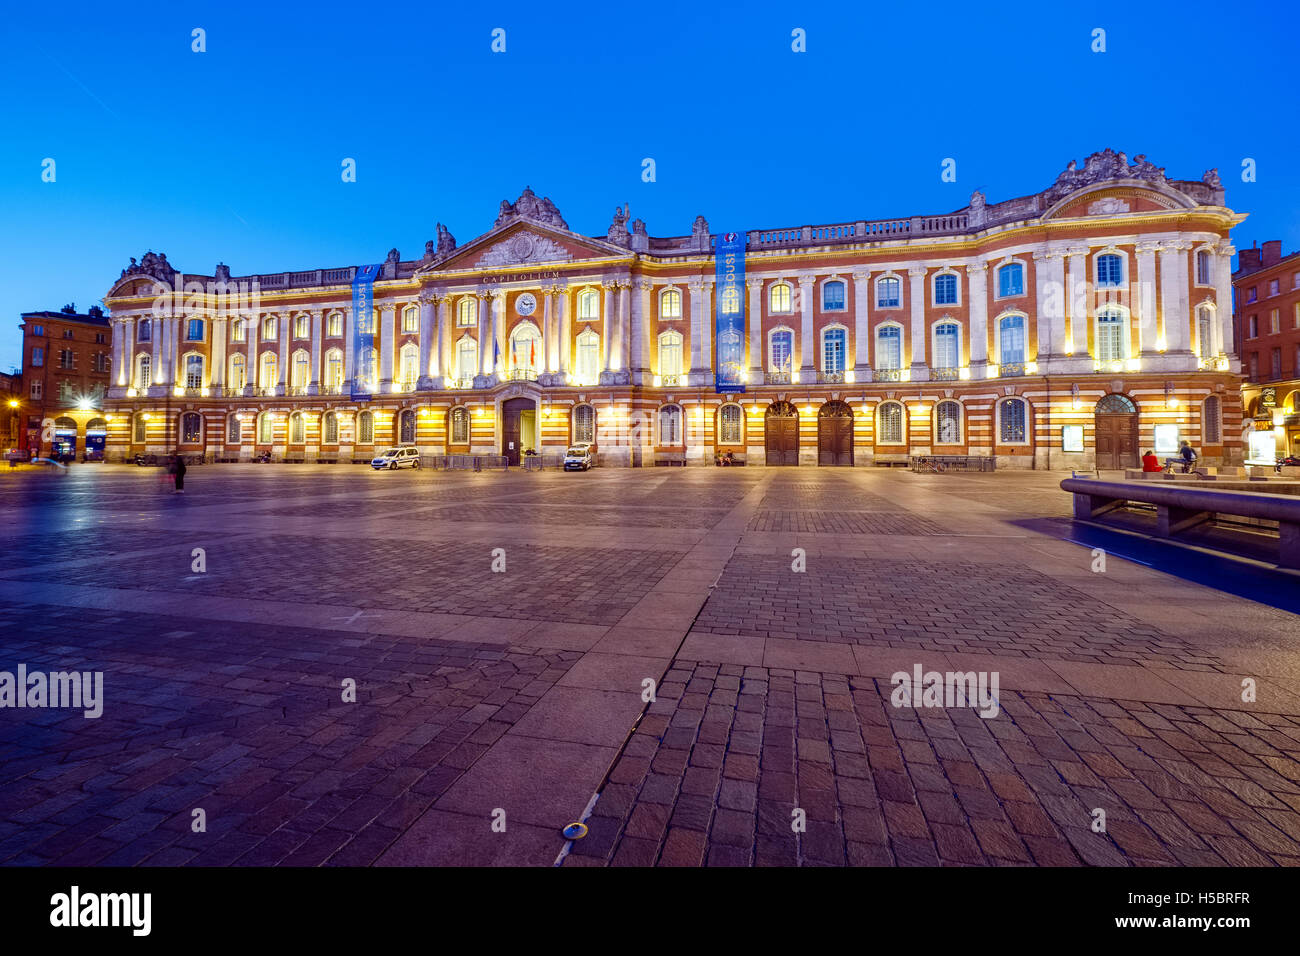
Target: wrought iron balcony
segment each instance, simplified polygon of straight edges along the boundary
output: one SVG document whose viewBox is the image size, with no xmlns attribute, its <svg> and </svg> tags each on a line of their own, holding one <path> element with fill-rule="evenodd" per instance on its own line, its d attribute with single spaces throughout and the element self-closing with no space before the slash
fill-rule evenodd
<svg viewBox="0 0 1300 956">
<path fill-rule="evenodd" d="M 446 386 L 451 389 L 468 389 L 472 388 L 474 379 L 470 376 L 465 378 L 449 378 L 446 382 Z"/>
<path fill-rule="evenodd" d="M 1027 375 L 1025 363 L 1021 362 L 1019 363 L 1003 363 L 998 366 L 999 377 L 1015 377 Z"/>
<path fill-rule="evenodd" d="M 818 384 L 843 384 L 845 380 L 845 375 L 844 371 L 822 371 L 818 373 Z"/>
<path fill-rule="evenodd" d="M 683 377 L 680 375 L 663 375 L 659 377 L 662 387 L 674 387 L 680 385 Z"/>
<path fill-rule="evenodd" d="M 955 367 L 941 367 L 930 369 L 930 379 L 933 381 L 954 381 L 959 379 L 960 375 L 960 369 Z"/>
<path fill-rule="evenodd" d="M 873 374 L 873 381 L 884 382 L 897 382 L 902 381 L 903 369 L 887 369 L 877 368 Z"/>
<path fill-rule="evenodd" d="M 510 381 L 537 381 L 538 377 L 538 373 L 536 369 L 528 368 L 515 368 L 506 373 L 505 380 Z"/>
<path fill-rule="evenodd" d="M 765 374 L 765 383 L 770 384 L 787 385 L 791 384 L 791 371 L 770 371 Z"/>
</svg>

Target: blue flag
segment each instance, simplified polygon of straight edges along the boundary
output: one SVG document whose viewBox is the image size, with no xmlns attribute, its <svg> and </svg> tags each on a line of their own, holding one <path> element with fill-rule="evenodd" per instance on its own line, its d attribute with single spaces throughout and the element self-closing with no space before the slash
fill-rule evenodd
<svg viewBox="0 0 1300 956">
<path fill-rule="evenodd" d="M 745 333 L 746 329 L 744 288 L 746 235 L 732 232 L 719 236 L 715 250 L 716 278 L 716 347 L 715 392 L 744 392 Z"/>
<path fill-rule="evenodd" d="M 353 283 L 353 321 L 354 367 L 352 371 L 351 399 L 370 399 L 370 384 L 375 381 L 377 372 L 374 344 L 373 283 L 378 276 L 381 264 L 358 267 Z"/>
</svg>

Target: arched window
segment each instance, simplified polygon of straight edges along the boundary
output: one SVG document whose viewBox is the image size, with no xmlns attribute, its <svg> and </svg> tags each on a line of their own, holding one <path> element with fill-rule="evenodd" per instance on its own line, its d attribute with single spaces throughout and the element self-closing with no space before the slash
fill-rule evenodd
<svg viewBox="0 0 1300 956">
<path fill-rule="evenodd" d="M 258 442 L 262 444 L 271 444 L 274 440 L 274 418 L 273 413 L 267 412 L 260 415 L 259 424 Z"/>
<path fill-rule="evenodd" d="M 576 376 L 580 384 L 594 384 L 598 381 L 600 366 L 599 358 L 600 344 L 600 336 L 589 327 L 577 336 L 576 345 Z"/>
<path fill-rule="evenodd" d="M 416 439 L 416 431 L 417 417 L 415 411 L 410 409 L 405 409 L 400 413 L 399 420 L 399 443 L 404 444 L 413 444 Z"/>
<path fill-rule="evenodd" d="M 185 387 L 191 389 L 197 389 L 202 387 L 204 371 L 204 360 L 202 356 L 197 354 L 188 354 L 185 360 Z"/>
<path fill-rule="evenodd" d="M 577 301 L 578 305 L 578 319 L 583 320 L 595 320 L 600 318 L 599 301 L 599 293 L 593 289 L 585 289 L 578 293 Z"/>
<path fill-rule="evenodd" d="M 510 337 L 510 368 L 527 372 L 537 372 L 541 358 L 541 337 L 537 328 L 531 322 L 525 322 L 517 326 Z"/>
<path fill-rule="evenodd" d="M 402 317 L 402 333 L 418 333 L 419 329 L 419 316 L 418 309 L 413 305 L 403 308 Z"/>
<path fill-rule="evenodd" d="M 1196 253 L 1195 261 L 1196 263 L 1196 283 L 1202 285 L 1212 285 L 1211 259 L 1209 252 L 1205 250 L 1201 250 Z"/>
<path fill-rule="evenodd" d="M 230 338 L 232 342 L 241 343 L 246 340 L 246 334 L 247 330 L 246 321 L 240 318 L 236 318 L 230 322 Z"/>
<path fill-rule="evenodd" d="M 186 337 L 187 341 L 195 341 L 200 342 L 204 340 L 204 320 L 201 318 L 192 318 L 187 321 L 187 332 Z"/>
<path fill-rule="evenodd" d="M 304 350 L 298 350 L 292 355 L 291 376 L 291 385 L 296 389 L 305 389 L 310 380 L 310 354 Z"/>
<path fill-rule="evenodd" d="M 789 375 L 792 369 L 792 358 L 793 332 L 789 330 L 778 330 L 771 333 L 770 338 L 770 370 L 775 373 Z"/>
<path fill-rule="evenodd" d="M 447 430 L 451 432 L 451 445 L 469 445 L 469 408 L 460 407 L 451 409 L 451 420 Z"/>
<path fill-rule="evenodd" d="M 142 354 L 137 361 L 137 381 L 136 388 L 140 390 L 146 389 L 151 386 L 151 357 L 147 354 Z"/>
<path fill-rule="evenodd" d="M 876 368 L 883 370 L 899 370 L 902 365 L 902 344 L 901 327 L 894 325 L 887 325 L 879 327 L 876 334 Z"/>
<path fill-rule="evenodd" d="M 659 373 L 662 379 L 670 379 L 674 380 L 682 374 L 683 346 L 683 337 L 680 332 L 672 331 L 661 333 L 658 339 L 659 358 L 658 363 Z M 667 381 L 666 384 L 673 384 L 673 381 Z"/>
<path fill-rule="evenodd" d="M 231 360 L 230 366 L 229 387 L 233 389 L 237 389 L 242 390 L 246 384 L 246 360 L 245 356 L 236 354 Z"/>
<path fill-rule="evenodd" d="M 451 444 L 465 445 L 469 444 L 469 430 L 470 418 L 468 410 L 462 406 L 451 409 L 450 416 L 450 440 Z"/>
<path fill-rule="evenodd" d="M 679 405 L 665 405 L 659 409 L 659 444 L 665 446 L 676 446 L 682 444 L 682 411 Z"/>
<path fill-rule="evenodd" d="M 240 417 L 237 413 L 232 413 L 227 417 L 226 436 L 226 444 L 242 444 L 242 422 Z"/>
<path fill-rule="evenodd" d="M 373 413 L 369 411 L 363 411 L 359 413 L 357 421 L 358 442 L 362 444 L 372 444 L 374 440 L 374 424 Z"/>
<path fill-rule="evenodd" d="M 463 336 L 458 343 L 456 357 L 456 377 L 463 383 L 471 381 L 477 373 L 478 359 L 478 351 L 477 342 L 469 336 Z"/>
<path fill-rule="evenodd" d="M 878 411 L 877 433 L 876 444 L 903 444 L 903 408 L 901 404 L 896 402 L 885 402 L 880 405 Z"/>
<path fill-rule="evenodd" d="M 145 443 L 147 439 L 147 426 L 148 422 L 142 413 L 137 413 L 133 418 L 133 429 L 132 442 L 139 444 Z"/>
<path fill-rule="evenodd" d="M 1136 413 L 1136 407 L 1132 400 L 1121 394 L 1114 393 L 1103 396 L 1095 407 L 1095 412 L 1099 414 L 1131 414 Z"/>
<path fill-rule="evenodd" d="M 899 308 L 901 301 L 900 293 L 901 287 L 900 280 L 896 277 L 889 276 L 878 279 L 876 283 L 876 302 L 878 308 Z"/>
<path fill-rule="evenodd" d="M 262 339 L 269 341 L 277 339 L 278 321 L 275 316 L 267 316 L 263 319 L 262 326 Z"/>
<path fill-rule="evenodd" d="M 954 305 L 958 303 L 958 280 L 956 275 L 951 273 L 940 273 L 934 277 L 934 305 Z"/>
<path fill-rule="evenodd" d="M 1024 294 L 1024 269 L 1021 263 L 1009 263 L 997 269 L 998 285 L 998 297 L 1020 296 Z"/>
<path fill-rule="evenodd" d="M 998 325 L 1000 364 L 1007 366 L 1021 366 L 1025 361 L 1025 316 L 1017 314 L 1001 317 Z"/>
<path fill-rule="evenodd" d="M 344 333 L 344 315 L 340 312 L 335 312 L 330 314 L 328 321 L 327 334 L 330 337 L 342 337 Z"/>
<path fill-rule="evenodd" d="M 1101 311 L 1097 317 L 1097 360 L 1103 362 L 1114 362 L 1122 360 L 1125 356 L 1124 339 L 1124 316 L 1118 309 L 1109 308 Z"/>
<path fill-rule="evenodd" d="M 357 354 L 357 362 L 355 379 L 365 390 L 371 390 L 375 387 L 377 372 L 377 350 L 371 346 L 359 350 Z"/>
<path fill-rule="evenodd" d="M 769 288 L 769 313 L 789 313 L 792 309 L 792 297 L 790 284 L 778 281 Z"/>
<path fill-rule="evenodd" d="M 337 349 L 330 349 L 325 356 L 325 387 L 328 392 L 337 392 L 342 389 L 343 381 L 343 352 Z"/>
<path fill-rule="evenodd" d="M 934 351 L 933 364 L 934 368 L 949 370 L 958 368 L 960 364 L 960 326 L 952 322 L 944 322 L 935 326 L 934 333 Z"/>
<path fill-rule="evenodd" d="M 1121 286 L 1123 278 L 1123 259 L 1117 254 L 1103 254 L 1096 257 L 1096 284 L 1098 288 L 1116 288 Z"/>
<path fill-rule="evenodd" d="M 1214 311 L 1207 305 L 1202 305 L 1196 309 L 1197 321 L 1198 353 L 1201 359 L 1207 362 L 1214 357 L 1214 345 L 1212 332 Z"/>
<path fill-rule="evenodd" d="M 322 441 L 326 444 L 337 444 L 339 440 L 338 415 L 334 412 L 330 411 L 325 413 L 322 419 L 322 430 L 323 436 Z"/>
<path fill-rule="evenodd" d="M 937 444 L 961 444 L 961 406 L 958 402 L 951 400 L 946 400 L 938 403 L 935 412 L 935 439 Z"/>
<path fill-rule="evenodd" d="M 681 318 L 681 292 L 675 289 L 668 289 L 660 294 L 660 319 L 676 319 Z"/>
<path fill-rule="evenodd" d="M 1221 408 L 1220 399 L 1216 396 L 1208 396 L 1204 403 L 1203 410 L 1202 441 L 1206 444 L 1217 444 L 1221 442 Z"/>
<path fill-rule="evenodd" d="M 847 339 L 847 330 L 841 327 L 834 327 L 824 330 L 822 340 L 823 371 L 829 374 L 842 374 L 845 369 L 845 362 Z"/>
<path fill-rule="evenodd" d="M 744 437 L 744 416 L 743 409 L 737 404 L 727 404 L 720 408 L 718 416 L 718 443 L 725 445 L 739 445 L 743 443 Z"/>
<path fill-rule="evenodd" d="M 825 283 L 822 288 L 823 296 L 822 307 L 824 311 L 844 311 L 846 307 L 846 284 L 840 280 L 832 280 Z"/>
<path fill-rule="evenodd" d="M 595 408 L 590 405 L 577 405 L 573 411 L 573 443 L 594 443 L 595 437 Z"/>
<path fill-rule="evenodd" d="M 301 412 L 295 412 L 291 414 L 289 421 L 289 443 L 294 444 L 303 444 L 305 441 L 305 430 L 304 417 Z"/>
<path fill-rule="evenodd" d="M 418 381 L 419 355 L 419 347 L 413 343 L 407 343 L 400 351 L 399 381 L 403 389 L 410 391 L 416 388 Z"/>
<path fill-rule="evenodd" d="M 259 387 L 263 389 L 271 389 L 277 384 L 277 355 L 272 352 L 264 352 L 261 357 L 261 367 Z"/>
<path fill-rule="evenodd" d="M 1025 401 L 1016 397 L 1002 400 L 998 405 L 998 428 L 999 442 L 1003 444 L 1020 444 L 1026 442 L 1027 431 L 1026 424 L 1027 413 Z"/>
<path fill-rule="evenodd" d="M 477 324 L 477 299 L 471 296 L 467 296 L 460 299 L 457 305 L 457 326 L 462 327 L 471 327 Z"/>
<path fill-rule="evenodd" d="M 140 342 L 147 342 L 151 341 L 151 330 L 152 326 L 151 321 L 147 319 L 143 319 L 138 324 L 138 331 L 137 340 Z"/>
</svg>

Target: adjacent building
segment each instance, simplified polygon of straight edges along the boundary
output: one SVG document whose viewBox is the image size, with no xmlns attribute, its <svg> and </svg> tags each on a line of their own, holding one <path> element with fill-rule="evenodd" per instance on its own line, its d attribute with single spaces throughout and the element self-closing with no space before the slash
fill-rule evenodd
<svg viewBox="0 0 1300 956">
<path fill-rule="evenodd" d="M 1243 399 L 1246 421 L 1244 442 L 1249 460 L 1269 461 L 1289 455 L 1300 455 L 1300 251 L 1283 256 L 1280 239 L 1239 251 L 1237 271 L 1233 275 L 1235 298 L 1234 329 L 1244 375 Z"/>
<path fill-rule="evenodd" d="M 18 398 L 21 421 L 20 450 L 45 456 L 94 460 L 103 458 L 108 427 L 103 406 L 111 379 L 112 330 L 102 308 L 93 307 L 83 315 L 72 304 L 57 312 L 49 311 L 22 313 L 22 387 Z"/>
<path fill-rule="evenodd" d="M 1241 461 L 1240 367 L 1232 337 L 1230 229 L 1244 218 L 1228 208 L 1215 170 L 1195 180 L 1170 179 L 1149 161 L 1106 150 L 1067 166 L 1046 189 L 994 203 L 977 191 L 964 208 L 944 214 L 717 232 L 699 215 L 687 233 L 656 238 L 622 206 L 603 235 L 573 231 L 553 202 L 526 189 L 515 202 L 502 201 L 490 229 L 461 245 L 441 223 L 418 259 L 392 250 L 381 264 L 233 276 L 224 264 L 207 273 L 180 272 L 153 251 L 131 262 L 109 289 L 114 373 L 107 404 L 110 457 L 178 450 L 219 459 L 362 460 L 391 443 L 415 443 L 426 454 L 555 454 L 575 442 L 592 442 L 603 465 L 709 462 L 727 451 L 748 465 L 815 466 L 899 463 L 917 455 L 984 456 L 1003 468 L 1116 468 L 1133 465 L 1146 447 L 1170 452 L 1189 439 L 1209 464 Z"/>
</svg>

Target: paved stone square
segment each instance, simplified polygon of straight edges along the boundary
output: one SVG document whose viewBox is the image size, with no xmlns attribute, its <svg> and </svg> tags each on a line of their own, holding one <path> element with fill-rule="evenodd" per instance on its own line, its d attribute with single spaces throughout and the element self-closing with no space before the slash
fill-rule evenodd
<svg viewBox="0 0 1300 956">
<path fill-rule="evenodd" d="M 129 865 L 1295 865 L 1300 858 L 1300 628 L 1294 615 L 1126 559 L 1121 536 L 1101 573 L 1073 527 L 1058 473 L 919 475 L 892 469 L 597 469 L 587 473 L 378 472 L 340 465 L 238 465 L 191 468 L 185 495 L 168 494 L 152 468 L 76 465 L 66 476 L 0 472 L 0 671 L 102 671 L 103 716 L 89 720 L 75 709 L 0 709 L 0 864 Z M 892 674 L 922 671 L 997 673 L 996 715 L 984 719 L 972 706 L 895 706 Z M 567 844 L 559 831 L 589 811 L 587 837 Z"/>
</svg>

